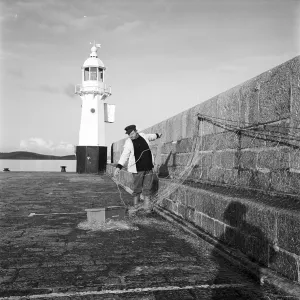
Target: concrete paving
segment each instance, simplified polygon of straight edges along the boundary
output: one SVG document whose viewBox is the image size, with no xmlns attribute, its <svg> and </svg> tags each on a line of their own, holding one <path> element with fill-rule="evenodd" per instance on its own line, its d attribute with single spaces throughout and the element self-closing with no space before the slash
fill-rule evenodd
<svg viewBox="0 0 300 300">
<path fill-rule="evenodd" d="M 0 268 L 0 299 L 142 299 L 146 300 L 173 299 L 296 299 L 256 282 L 243 270 L 231 264 L 216 252 L 213 246 L 203 240 L 192 237 L 154 213 L 146 215 L 140 214 L 128 216 L 123 222 L 112 222 L 94 227 L 88 227 L 85 209 L 117 205 L 132 204 L 131 196 L 120 188 L 106 175 L 81 175 L 73 173 L 13 172 L 2 172 L 0 176 Z"/>
</svg>

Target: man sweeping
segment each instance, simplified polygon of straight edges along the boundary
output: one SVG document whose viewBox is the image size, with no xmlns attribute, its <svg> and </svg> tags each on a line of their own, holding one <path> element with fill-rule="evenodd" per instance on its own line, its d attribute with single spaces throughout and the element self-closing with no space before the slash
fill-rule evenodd
<svg viewBox="0 0 300 300">
<path fill-rule="evenodd" d="M 149 142 L 161 137 L 161 134 L 150 134 L 138 133 L 135 125 L 130 125 L 125 128 L 126 133 L 130 137 L 125 141 L 124 148 L 114 174 L 116 177 L 120 172 L 128 159 L 128 171 L 132 173 L 133 177 L 133 188 L 134 206 L 137 206 L 140 200 L 141 192 L 144 197 L 144 208 L 148 213 L 150 210 L 150 201 L 151 191 L 153 180 L 153 157 L 151 151 L 149 147 Z"/>
</svg>

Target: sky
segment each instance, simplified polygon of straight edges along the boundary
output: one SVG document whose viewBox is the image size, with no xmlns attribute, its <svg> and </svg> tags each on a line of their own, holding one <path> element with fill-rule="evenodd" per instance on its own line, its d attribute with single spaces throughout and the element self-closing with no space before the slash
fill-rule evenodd
<svg viewBox="0 0 300 300">
<path fill-rule="evenodd" d="M 115 123 L 106 123 L 106 145 L 126 137 L 124 129 L 127 125 L 136 124 L 139 130 L 145 129 L 215 96 L 292 58 L 299 55 L 300 21 L 300 0 L 106 0 L 0 0 L 0 152 L 26 150 L 45 154 L 64 155 L 74 153 L 74 147 L 78 144 L 81 112 L 81 98 L 74 94 L 74 86 L 81 83 L 81 67 L 90 54 L 91 41 L 102 44 L 97 54 L 106 67 L 105 83 L 112 86 L 112 95 L 107 102 L 116 105 Z"/>
</svg>

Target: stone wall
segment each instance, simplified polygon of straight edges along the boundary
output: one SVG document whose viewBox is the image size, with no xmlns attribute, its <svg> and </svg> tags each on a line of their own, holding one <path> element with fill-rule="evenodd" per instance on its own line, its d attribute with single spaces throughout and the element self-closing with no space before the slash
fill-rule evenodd
<svg viewBox="0 0 300 300">
<path fill-rule="evenodd" d="M 213 186 L 196 183 L 179 184 L 168 197 L 161 196 L 173 184 L 171 180 L 159 178 L 158 195 L 154 200 L 159 207 L 165 209 L 193 225 L 221 243 L 230 247 L 237 249 L 251 260 L 274 271 L 280 275 L 300 284 L 300 201 L 296 199 L 271 196 L 251 191 L 239 190 L 231 188 Z M 132 190 L 132 174 L 125 170 L 121 170 L 119 180 L 122 185 Z M 113 175 L 116 166 L 111 164 L 106 167 L 109 174 Z"/>
<path fill-rule="evenodd" d="M 172 177 L 185 168 L 192 154 L 195 138 L 200 143 L 199 150 L 196 154 L 199 160 L 189 177 L 190 180 L 262 190 L 269 193 L 281 193 L 299 195 L 300 189 L 300 153 L 299 148 L 300 140 L 300 101 L 299 56 L 262 74 L 209 100 L 142 131 L 148 133 L 163 132 L 163 137 L 152 144 L 152 151 L 155 156 L 155 164 L 161 175 Z M 236 128 L 247 129 L 246 131 L 238 130 L 229 131 L 204 120 L 199 123 L 197 113 L 207 116 L 212 120 L 232 125 Z M 113 153 L 114 163 L 117 163 L 123 149 L 124 139 L 113 144 Z M 263 134 L 256 135 L 255 130 L 260 130 Z M 280 143 L 284 137 L 283 141 L 288 143 Z M 249 135 L 249 126 L 251 130 Z"/>
<path fill-rule="evenodd" d="M 161 132 L 164 136 L 152 143 L 151 149 L 155 157 L 155 166 L 159 176 L 159 194 L 168 189 L 172 178 L 176 178 L 180 172 L 187 169 L 192 161 L 193 165 L 184 184 L 179 184 L 176 190 L 160 199 L 160 206 L 194 225 L 221 242 L 238 249 L 252 260 L 270 268 L 282 275 L 294 281 L 300 282 L 300 162 L 300 66 L 299 56 L 217 96 L 143 131 L 147 133 Z M 117 163 L 123 149 L 125 139 L 113 144 L 113 163 Z M 131 175 L 123 168 L 120 179 L 125 186 L 131 187 Z M 109 164 L 107 171 L 112 174 L 114 166 Z M 202 120 L 198 119 L 197 113 L 201 114 Z"/>
</svg>

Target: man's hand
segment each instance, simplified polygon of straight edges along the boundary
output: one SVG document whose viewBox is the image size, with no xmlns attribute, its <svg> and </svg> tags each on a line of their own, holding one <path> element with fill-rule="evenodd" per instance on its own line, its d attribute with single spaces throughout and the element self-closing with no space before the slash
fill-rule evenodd
<svg viewBox="0 0 300 300">
<path fill-rule="evenodd" d="M 116 168 L 114 174 L 114 176 L 118 176 L 120 172 L 120 169 L 118 168 Z"/>
</svg>

